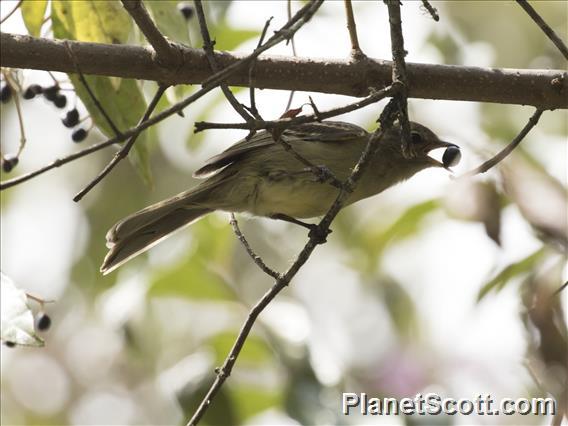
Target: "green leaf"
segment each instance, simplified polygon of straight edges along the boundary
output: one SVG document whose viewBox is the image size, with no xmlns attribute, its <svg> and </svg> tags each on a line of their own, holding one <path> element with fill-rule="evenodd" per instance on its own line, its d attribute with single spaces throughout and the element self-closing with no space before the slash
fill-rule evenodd
<svg viewBox="0 0 568 426">
<path fill-rule="evenodd" d="M 215 32 L 216 34 L 216 38 L 215 49 L 229 51 L 233 50 L 243 43 L 254 37 L 260 37 L 260 32 L 255 30 L 239 29 L 232 28 L 225 24 L 218 26 Z"/>
<path fill-rule="evenodd" d="M 26 0 L 21 4 L 20 9 L 24 23 L 28 31 L 31 36 L 38 37 L 40 33 L 47 6 L 47 0 Z"/>
<path fill-rule="evenodd" d="M 0 273 L 1 301 L 1 326 L 0 337 L 2 341 L 25 346 L 44 346 L 44 341 L 36 335 L 34 325 L 34 318 L 32 313 L 27 304 L 27 298 L 26 293 L 22 290 L 17 288 L 11 279 L 3 273 Z"/>
<path fill-rule="evenodd" d="M 52 5 L 52 21 L 54 36 L 58 38 L 62 38 L 104 43 L 119 43 L 127 41 L 131 26 L 130 18 L 118 2 L 80 1 L 69 2 L 58 0 L 53 0 Z M 146 102 L 142 93 L 135 80 L 125 79 L 112 79 L 107 77 L 93 76 L 84 77 L 99 103 L 120 131 L 135 127 L 145 112 Z M 116 136 L 77 75 L 70 74 L 69 77 L 75 88 L 76 93 L 84 104 L 95 124 L 108 137 Z M 129 155 L 129 159 L 146 184 L 151 185 L 152 181 L 149 163 L 148 146 L 148 138 L 145 131 L 139 137 Z"/>
<path fill-rule="evenodd" d="M 478 294 L 477 301 L 481 301 L 489 292 L 494 291 L 498 292 L 514 277 L 530 272 L 542 258 L 547 250 L 543 247 L 518 262 L 510 264 L 502 270 L 491 280 L 481 288 Z"/>
<path fill-rule="evenodd" d="M 231 397 L 233 401 L 233 405 L 242 424 L 247 419 L 271 408 L 282 407 L 284 400 L 283 393 L 276 388 L 267 389 L 266 387 L 253 386 L 240 384 L 239 386 L 234 388 L 231 393 Z"/>
<path fill-rule="evenodd" d="M 243 368 L 247 366 L 257 368 L 262 364 L 272 362 L 274 359 L 273 351 L 263 339 L 255 335 L 249 335 L 245 343 L 239 356 L 239 365 Z M 208 342 L 213 348 L 216 358 L 215 363 L 221 365 L 234 344 L 238 331 L 236 330 L 233 332 L 225 332 L 214 335 Z"/>
<path fill-rule="evenodd" d="M 180 11 L 178 9 L 178 1 L 166 0 L 160 1 L 149 1 L 144 3 L 151 15 L 159 30 L 172 41 L 181 43 L 191 45 L 189 33 L 188 25 Z"/>
</svg>

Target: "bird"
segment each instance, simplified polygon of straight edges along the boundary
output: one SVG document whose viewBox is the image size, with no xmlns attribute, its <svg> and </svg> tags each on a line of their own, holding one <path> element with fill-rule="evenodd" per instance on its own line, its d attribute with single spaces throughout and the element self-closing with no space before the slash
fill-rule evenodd
<svg viewBox="0 0 568 426">
<path fill-rule="evenodd" d="M 290 126 L 276 136 L 274 132 L 264 130 L 240 141 L 209 160 L 192 175 L 203 180 L 191 189 L 138 211 L 117 222 L 106 234 L 108 252 L 100 269 L 103 274 L 107 274 L 139 254 L 154 246 L 173 233 L 214 211 L 245 212 L 257 216 L 286 220 L 310 228 L 314 226 L 300 220 L 324 215 L 337 197 L 339 189 L 315 175 L 313 165 L 342 182 L 348 178 L 366 146 L 371 134 L 360 126 L 340 121 L 323 121 Z M 420 171 L 432 167 L 449 168 L 458 162 L 461 155 L 458 145 L 440 140 L 436 134 L 425 126 L 415 122 L 410 122 L 410 148 L 415 155 L 404 155 L 400 125 L 396 123 L 386 130 L 366 171 L 344 204 L 345 206 L 375 195 L 411 177 Z M 433 149 L 446 148 L 441 162 L 428 155 Z"/>
</svg>

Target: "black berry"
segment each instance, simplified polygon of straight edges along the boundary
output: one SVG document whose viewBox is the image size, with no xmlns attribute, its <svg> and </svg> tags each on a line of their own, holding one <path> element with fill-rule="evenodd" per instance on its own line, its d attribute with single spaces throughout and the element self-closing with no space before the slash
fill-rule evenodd
<svg viewBox="0 0 568 426">
<path fill-rule="evenodd" d="M 458 164 L 461 158 L 461 152 L 458 146 L 449 146 L 445 151 L 442 158 L 442 162 L 444 167 L 447 168 Z"/>
<path fill-rule="evenodd" d="M 59 92 L 60 89 L 58 85 L 54 85 L 43 89 L 43 96 L 48 100 L 54 102 Z"/>
<path fill-rule="evenodd" d="M 67 99 L 65 95 L 61 94 L 58 93 L 53 101 L 54 105 L 58 108 L 60 108 L 60 109 L 65 107 L 67 103 Z"/>
<path fill-rule="evenodd" d="M 43 89 L 40 85 L 36 84 L 32 84 L 26 88 L 23 94 L 23 98 L 26 99 L 32 99 L 37 95 L 42 93 Z"/>
<path fill-rule="evenodd" d="M 12 348 L 16 346 L 16 343 L 11 341 L 6 341 L 4 342 L 5 346 Z"/>
<path fill-rule="evenodd" d="M 65 116 L 62 120 L 62 122 L 64 126 L 69 128 L 73 127 L 78 124 L 79 120 L 79 114 L 77 109 L 73 107 L 73 109 L 68 111 Z"/>
<path fill-rule="evenodd" d="M 192 18 L 194 14 L 194 10 L 192 6 L 188 4 L 180 4 L 178 7 L 179 11 L 181 12 L 183 16 L 186 20 L 190 20 Z"/>
<path fill-rule="evenodd" d="M 11 99 L 12 91 L 10 85 L 6 84 L 1 87 L 0 92 L 0 100 L 2 103 L 6 103 Z"/>
<path fill-rule="evenodd" d="M 49 329 L 51 325 L 51 318 L 44 312 L 40 312 L 37 316 L 35 320 L 35 325 L 37 330 L 40 331 L 45 331 Z"/>
<path fill-rule="evenodd" d="M 6 156 L 1 159 L 2 167 L 2 168 L 4 172 L 9 173 L 18 163 L 18 157 L 12 156 Z"/>
<path fill-rule="evenodd" d="M 85 129 L 81 128 L 80 128 L 72 132 L 72 140 L 77 143 L 83 141 L 87 136 L 87 132 Z"/>
</svg>

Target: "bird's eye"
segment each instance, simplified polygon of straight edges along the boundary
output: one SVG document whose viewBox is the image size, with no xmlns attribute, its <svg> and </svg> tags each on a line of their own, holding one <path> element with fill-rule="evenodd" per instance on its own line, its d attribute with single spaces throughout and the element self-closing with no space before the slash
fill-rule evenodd
<svg viewBox="0 0 568 426">
<path fill-rule="evenodd" d="M 422 143 L 423 142 L 423 138 L 422 137 L 419 133 L 415 132 L 411 132 L 411 139 L 412 143 L 417 145 Z"/>
</svg>

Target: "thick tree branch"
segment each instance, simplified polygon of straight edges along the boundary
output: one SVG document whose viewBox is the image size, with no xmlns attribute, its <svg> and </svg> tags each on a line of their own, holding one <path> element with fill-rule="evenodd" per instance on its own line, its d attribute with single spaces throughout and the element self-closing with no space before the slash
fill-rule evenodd
<svg viewBox="0 0 568 426">
<path fill-rule="evenodd" d="M 502 69 L 407 63 L 408 97 L 528 105 L 543 109 L 568 108 L 568 73 L 563 70 L 532 70 Z M 297 58 L 265 55 L 256 59 L 255 72 L 255 87 L 261 88 L 308 91 L 339 94 L 362 97 L 369 94 L 369 88 L 381 89 L 391 84 L 392 62 L 373 59 L 354 62 L 347 60 Z M 69 41 L 82 72 L 86 74 L 103 75 L 159 81 L 174 85 L 201 83 L 212 75 L 204 50 L 180 47 L 184 65 L 176 69 L 166 69 L 155 62 L 152 50 L 137 46 L 100 44 Z M 75 69 L 62 40 L 41 39 L 27 36 L 2 33 L 0 40 L 2 47 L 0 65 L 4 67 L 36 69 L 73 73 Z M 216 52 L 215 57 L 221 69 L 230 66 L 247 56 L 223 52 Z M 243 67 L 226 79 L 228 85 L 249 86 L 248 68 Z"/>
</svg>

